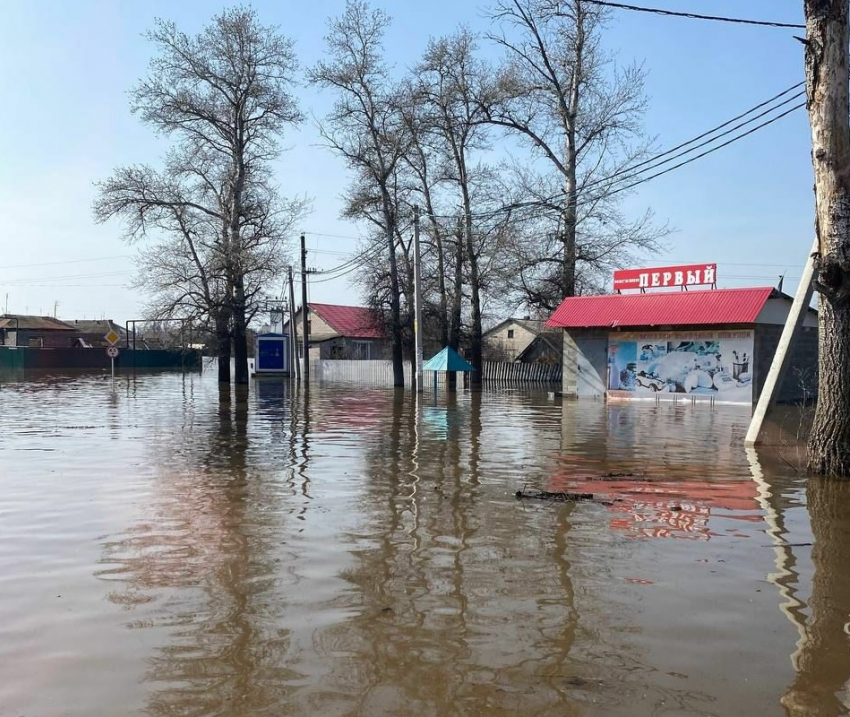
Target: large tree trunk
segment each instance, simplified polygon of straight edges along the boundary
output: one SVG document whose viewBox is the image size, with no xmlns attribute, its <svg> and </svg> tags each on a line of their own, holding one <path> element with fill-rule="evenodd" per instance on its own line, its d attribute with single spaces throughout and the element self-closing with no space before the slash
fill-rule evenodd
<svg viewBox="0 0 850 717">
<path fill-rule="evenodd" d="M 230 368 L 231 356 L 230 308 L 226 306 L 216 308 L 214 319 L 217 349 L 218 369 L 218 379 L 220 383 L 229 385 L 231 380 L 231 372 Z"/>
<path fill-rule="evenodd" d="M 391 328 L 393 379 L 394 387 L 404 387 L 403 342 L 403 332 L 401 322 L 400 299 L 400 289 L 398 277 L 398 269 L 395 251 L 395 240 L 393 223 L 390 219 L 391 215 L 389 211 L 385 211 L 389 257 L 391 289 Z"/>
<path fill-rule="evenodd" d="M 247 327 L 246 314 L 246 305 L 244 289 L 244 279 L 241 275 L 236 278 L 232 308 L 233 320 L 234 381 L 238 385 L 245 385 L 249 384 Z"/>
<path fill-rule="evenodd" d="M 809 471 L 820 474 L 850 476 L 850 384 L 847 373 L 850 362 L 850 118 L 848 114 L 848 0 L 804 0 L 807 25 L 806 70 L 808 105 L 812 136 L 812 158 L 815 176 L 816 222 L 819 250 L 816 266 L 819 272 L 814 286 L 820 293 L 819 331 L 819 381 L 818 404 L 809 443 Z"/>
<path fill-rule="evenodd" d="M 234 360 L 234 380 L 236 385 L 245 385 L 249 383 L 245 286 L 244 279 L 245 275 L 241 228 L 246 172 L 244 158 L 244 149 L 245 145 L 244 132 L 241 122 L 237 120 L 237 147 L 234 159 L 235 173 L 230 206 L 230 223 L 229 264 L 232 269 L 231 278 L 233 286 L 233 295 L 231 299 Z"/>
<path fill-rule="evenodd" d="M 462 307 L 463 273 L 463 247 L 462 226 L 460 222 L 457 228 L 454 282 L 452 304 L 449 323 L 449 329 L 448 344 L 453 350 L 458 351 L 460 347 Z M 447 372 L 447 387 L 450 392 L 456 391 L 456 372 Z"/>
<path fill-rule="evenodd" d="M 467 198 L 467 193 L 464 188 L 465 202 L 465 229 L 466 247 L 469 269 L 469 280 L 471 292 L 471 319 L 470 362 L 474 369 L 470 378 L 470 387 L 474 390 L 480 390 L 483 384 L 483 363 L 482 348 L 483 344 L 480 293 L 480 281 L 478 271 L 477 257 L 474 244 L 471 211 L 471 205 Z"/>
<path fill-rule="evenodd" d="M 564 228 L 562 237 L 563 251 L 561 281 L 561 288 L 562 296 L 555 299 L 559 300 L 576 295 L 576 236 L 577 232 L 576 183 L 575 174 L 566 181 L 568 204 L 563 214 Z"/>
</svg>

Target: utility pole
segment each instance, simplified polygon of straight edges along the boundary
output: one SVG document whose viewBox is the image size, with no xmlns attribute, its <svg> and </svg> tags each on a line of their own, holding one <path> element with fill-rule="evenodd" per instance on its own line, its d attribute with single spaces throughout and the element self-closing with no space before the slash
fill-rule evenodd
<svg viewBox="0 0 850 717">
<path fill-rule="evenodd" d="M 303 233 L 300 238 L 301 248 L 302 299 L 302 322 L 303 344 L 303 374 L 305 383 L 309 383 L 309 334 L 308 317 L 307 294 L 307 277 L 306 256 L 307 256 L 305 235 Z"/>
<path fill-rule="evenodd" d="M 816 236 L 795 296 L 769 370 L 757 402 L 745 439 L 745 445 L 752 446 L 757 444 L 765 418 L 774 404 L 786 372 L 795 338 L 808 312 L 813 293 L 813 283 L 815 276 L 815 261 L 819 248 L 819 240 Z"/>
<path fill-rule="evenodd" d="M 422 323 L 421 263 L 420 244 L 420 213 L 419 206 L 415 204 L 414 209 L 414 300 L 414 327 L 416 372 L 415 381 L 417 394 L 423 392 L 423 348 Z"/>
<path fill-rule="evenodd" d="M 300 364 L 298 360 L 298 349 L 297 342 L 298 338 L 296 320 L 296 311 L 294 293 L 294 287 L 292 267 L 291 265 L 287 267 L 288 271 L 289 293 L 290 319 L 289 323 L 290 327 L 290 350 L 291 372 L 299 382 L 301 377 Z"/>
</svg>

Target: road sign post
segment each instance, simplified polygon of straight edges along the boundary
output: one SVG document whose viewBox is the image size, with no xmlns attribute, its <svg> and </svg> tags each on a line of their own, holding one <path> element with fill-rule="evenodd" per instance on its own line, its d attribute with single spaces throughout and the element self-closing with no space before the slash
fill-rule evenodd
<svg viewBox="0 0 850 717">
<path fill-rule="evenodd" d="M 111 371 L 112 387 L 114 392 L 115 374 L 115 360 L 120 354 L 118 347 L 114 345 L 120 337 L 115 331 L 111 330 L 104 337 L 110 344 L 106 351 L 107 356 L 110 358 L 111 366 Z"/>
</svg>

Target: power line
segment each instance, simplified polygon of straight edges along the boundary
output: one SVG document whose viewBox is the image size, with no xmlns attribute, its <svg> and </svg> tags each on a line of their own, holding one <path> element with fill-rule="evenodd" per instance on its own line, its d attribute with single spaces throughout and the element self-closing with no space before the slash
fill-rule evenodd
<svg viewBox="0 0 850 717">
<path fill-rule="evenodd" d="M 316 232 L 310 232 L 306 231 L 302 232 L 307 236 L 314 236 L 330 238 L 346 239 L 355 240 L 359 240 L 364 237 L 357 237 L 346 235 L 329 234 Z"/>
<path fill-rule="evenodd" d="M 373 259 L 378 257 L 383 251 L 385 247 L 379 245 L 368 250 L 359 256 L 355 257 L 341 265 L 332 269 L 315 272 L 310 272 L 314 275 L 326 276 L 324 279 L 315 280 L 311 283 L 322 283 L 340 278 L 351 273 Z M 330 274 L 334 274 L 334 276 L 327 276 Z"/>
<path fill-rule="evenodd" d="M 587 3 L 600 6 L 655 14 L 660 15 L 702 20 L 704 20 L 777 28 L 798 29 L 806 29 L 805 24 L 797 24 L 726 17 L 722 16 L 703 15 L 701 14 L 638 6 L 603 0 L 583 0 Z"/>
<path fill-rule="evenodd" d="M 46 276 L 23 278 L 13 279 L 0 281 L 0 286 L 15 286 L 26 285 L 30 282 L 61 281 L 84 279 L 96 279 L 110 277 L 122 276 L 134 273 L 133 271 L 120 271 L 116 272 L 108 272 L 93 274 L 80 274 L 57 276 Z"/>
<path fill-rule="evenodd" d="M 793 112 L 806 106 L 806 102 L 802 102 L 794 106 L 782 113 L 719 145 L 655 174 L 650 175 L 630 184 L 616 188 L 607 193 L 609 195 L 618 193 L 627 190 L 670 172 L 708 155 L 733 143 L 748 136 L 761 129 L 792 113 Z M 593 199 L 588 199 L 583 202 L 577 203 L 576 206 L 581 206 L 596 201 Z"/>
<path fill-rule="evenodd" d="M 622 177 L 621 181 L 626 181 L 659 167 L 720 139 L 786 105 L 804 94 L 800 92 L 745 121 L 708 140 L 659 162 L 658 160 L 703 138 L 716 133 L 721 129 L 782 97 L 805 83 L 800 82 L 769 99 L 751 108 L 745 112 L 690 140 L 648 159 L 582 186 L 580 192 L 601 184 L 607 184 L 618 177 Z M 806 106 L 803 102 L 739 135 L 708 150 L 666 169 L 627 185 L 612 189 L 605 194 L 614 194 L 639 185 L 705 156 L 749 135 L 800 108 Z M 550 196 L 535 200 L 513 203 L 491 211 L 472 214 L 473 219 L 489 219 L 500 214 L 525 209 L 539 209 L 557 199 L 563 199 L 564 192 L 560 192 Z M 454 219 L 464 216 L 463 214 L 447 215 L 430 214 L 435 218 Z M 598 196 L 575 203 L 576 208 L 597 201 Z"/>
<path fill-rule="evenodd" d="M 131 258 L 131 255 L 114 255 L 116 256 L 111 256 L 83 259 L 59 261 L 25 264 L 0 266 L 0 269 L 9 269 L 26 268 L 48 266 L 61 265 L 77 263 L 83 263 L 94 262 L 118 259 Z"/>
<path fill-rule="evenodd" d="M 715 134 L 720 130 L 768 105 L 804 84 L 800 82 L 782 92 L 727 121 L 689 140 L 646 160 L 625 168 L 606 177 L 582 185 L 581 191 L 597 185 L 607 183 L 618 176 L 640 174 L 644 173 L 692 152 L 697 149 L 712 143 L 761 118 L 805 95 L 804 91 L 799 92 L 777 104 L 770 107 L 719 134 Z M 707 137 L 711 137 L 698 144 L 694 143 Z M 687 147 L 684 151 L 674 154 L 674 153 Z M 657 161 L 664 157 L 669 157 L 663 161 Z M 641 166 L 646 168 L 637 171 Z"/>
</svg>

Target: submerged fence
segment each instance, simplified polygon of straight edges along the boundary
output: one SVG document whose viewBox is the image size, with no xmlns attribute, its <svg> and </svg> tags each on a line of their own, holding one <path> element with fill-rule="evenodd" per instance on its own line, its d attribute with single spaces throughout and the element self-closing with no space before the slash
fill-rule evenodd
<svg viewBox="0 0 850 717">
<path fill-rule="evenodd" d="M 311 380 L 335 383 L 353 383 L 383 386 L 393 386 L 392 362 L 388 360 L 336 360 L 322 359 L 310 361 Z M 511 363 L 505 362 L 484 362 L 484 383 L 493 384 L 518 383 L 553 384 L 560 383 L 562 373 L 560 365 Z M 412 383 L 412 374 L 410 362 L 404 362 L 405 386 L 410 387 Z M 436 377 L 438 388 L 446 384 L 446 372 L 437 372 Z M 434 384 L 434 372 L 425 372 L 424 382 L 427 387 Z M 458 386 L 464 385 L 461 373 L 457 377 Z"/>
<path fill-rule="evenodd" d="M 514 362 L 484 362 L 484 377 L 485 383 L 560 383 L 562 376 L 562 368 L 560 364 L 521 363 Z"/>
</svg>

